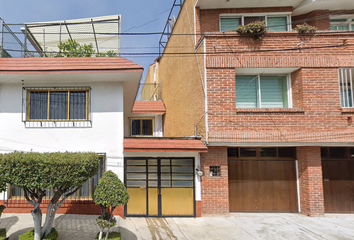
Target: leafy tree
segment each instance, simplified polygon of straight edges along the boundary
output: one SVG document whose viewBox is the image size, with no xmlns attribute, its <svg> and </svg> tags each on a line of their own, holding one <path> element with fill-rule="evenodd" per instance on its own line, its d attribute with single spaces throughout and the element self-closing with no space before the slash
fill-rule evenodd
<svg viewBox="0 0 354 240">
<path fill-rule="evenodd" d="M 101 209 L 101 216 L 97 218 L 96 222 L 100 228 L 99 240 L 101 240 L 104 228 L 108 228 L 106 235 L 106 240 L 108 237 L 110 228 L 114 225 L 116 221 L 113 215 L 114 209 L 118 206 L 127 204 L 129 199 L 129 195 L 124 185 L 117 176 L 111 171 L 107 171 L 99 181 L 97 185 L 93 195 L 93 199 L 96 204 L 100 205 Z"/>
<path fill-rule="evenodd" d="M 35 207 L 31 212 L 34 220 L 34 240 L 39 240 L 50 233 L 54 220 L 56 211 L 65 200 L 67 198 L 76 192 L 88 179 L 96 174 L 99 168 L 100 161 L 98 155 L 94 153 L 72 153 L 68 152 L 42 153 L 30 152 L 26 153 L 17 151 L 12 153 L 0 155 L 0 178 L 3 178 L 8 183 L 24 189 L 24 196 L 29 203 Z M 46 195 L 47 189 L 53 188 L 53 195 L 49 204 L 48 204 L 45 222 L 42 228 L 42 213 L 40 207 L 43 199 Z"/>
<path fill-rule="evenodd" d="M 82 45 L 78 43 L 74 40 L 68 39 L 68 41 L 66 42 L 60 42 L 62 43 L 58 44 L 59 52 L 55 57 L 91 57 L 93 53 L 94 55 L 95 50 L 93 48 L 92 44 L 84 44 Z"/>
<path fill-rule="evenodd" d="M 4 178 L 0 176 L 0 193 L 6 191 L 6 182 Z M 0 205 L 0 218 L 2 214 L 2 213 L 6 207 L 4 205 Z"/>
</svg>

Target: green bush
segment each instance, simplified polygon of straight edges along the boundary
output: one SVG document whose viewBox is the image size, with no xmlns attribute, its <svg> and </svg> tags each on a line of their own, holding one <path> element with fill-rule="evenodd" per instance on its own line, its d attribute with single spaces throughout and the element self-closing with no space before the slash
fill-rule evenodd
<svg viewBox="0 0 354 240">
<path fill-rule="evenodd" d="M 6 229 L 4 228 L 5 229 L 0 229 L 0 240 L 5 240 L 6 238 Z"/>
<path fill-rule="evenodd" d="M 237 27 L 235 31 L 242 35 L 254 36 L 256 40 L 257 40 L 261 39 L 263 35 L 267 32 L 267 28 L 265 22 L 266 21 L 254 21 L 256 22 L 252 22 L 246 25 L 241 25 Z"/>
<path fill-rule="evenodd" d="M 116 240 L 120 240 L 121 238 L 121 233 L 119 232 L 110 232 L 109 235 L 108 239 Z M 93 240 L 98 240 L 99 233 L 98 233 L 95 239 Z M 103 233 L 104 237 L 106 233 Z"/>
<path fill-rule="evenodd" d="M 0 218 L 2 214 L 2 213 L 6 207 L 4 205 L 0 205 Z"/>
<path fill-rule="evenodd" d="M 33 240 L 34 238 L 34 229 L 32 229 L 27 232 L 19 236 L 19 240 Z M 58 233 L 55 228 L 52 228 L 51 232 L 46 236 L 43 238 L 41 239 L 46 240 L 56 240 L 58 237 Z"/>
</svg>

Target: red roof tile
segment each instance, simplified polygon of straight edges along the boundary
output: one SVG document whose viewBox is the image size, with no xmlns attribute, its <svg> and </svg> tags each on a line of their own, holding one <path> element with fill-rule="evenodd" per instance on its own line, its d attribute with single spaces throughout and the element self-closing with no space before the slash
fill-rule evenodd
<svg viewBox="0 0 354 240">
<path fill-rule="evenodd" d="M 164 105 L 162 101 L 135 101 L 132 111 L 132 113 L 166 113 L 166 110 Z"/>
<path fill-rule="evenodd" d="M 124 138 L 124 152 L 207 152 L 207 148 L 201 140 L 195 139 L 181 139 L 159 138 Z"/>
<path fill-rule="evenodd" d="M 29 74 L 38 74 L 51 72 L 73 72 L 71 71 L 80 72 L 120 72 L 124 71 L 131 72 L 142 72 L 144 68 L 126 59 L 119 57 L 85 57 L 55 58 L 49 57 L 47 58 L 0 58 L 0 74 L 20 74 L 24 73 Z"/>
</svg>

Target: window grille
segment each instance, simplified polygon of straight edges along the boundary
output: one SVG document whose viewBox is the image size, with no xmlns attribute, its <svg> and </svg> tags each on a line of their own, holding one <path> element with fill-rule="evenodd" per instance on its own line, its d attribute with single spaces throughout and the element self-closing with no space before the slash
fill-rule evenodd
<svg viewBox="0 0 354 240">
<path fill-rule="evenodd" d="M 26 123 L 26 127 L 89 127 L 91 122 L 90 109 L 90 87 L 24 87 L 23 92 L 22 121 Z"/>
<path fill-rule="evenodd" d="M 221 166 L 210 166 L 210 176 L 213 177 L 217 176 L 221 176 Z"/>
<path fill-rule="evenodd" d="M 143 136 L 153 136 L 153 119 L 149 118 L 144 118 L 138 119 L 140 118 L 133 118 L 135 119 L 131 119 L 131 135 L 132 137 Z"/>
<path fill-rule="evenodd" d="M 353 106 L 353 82 L 354 72 L 354 68 L 349 69 L 349 68 L 346 69 L 340 69 L 339 72 L 340 91 L 341 107 L 346 108 L 354 107 Z"/>
</svg>

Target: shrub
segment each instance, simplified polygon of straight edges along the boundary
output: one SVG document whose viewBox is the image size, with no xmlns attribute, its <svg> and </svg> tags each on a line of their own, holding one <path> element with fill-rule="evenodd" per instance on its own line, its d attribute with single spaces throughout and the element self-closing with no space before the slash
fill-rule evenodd
<svg viewBox="0 0 354 240">
<path fill-rule="evenodd" d="M 0 218 L 2 214 L 2 213 L 6 207 L 4 205 L 0 205 Z"/>
<path fill-rule="evenodd" d="M 32 229 L 27 232 L 19 236 L 19 240 L 33 240 L 34 238 L 34 229 Z M 55 228 L 52 228 L 50 233 L 46 236 L 41 239 L 45 240 L 56 240 L 58 237 L 58 233 Z"/>
<path fill-rule="evenodd" d="M 306 23 L 302 23 L 304 24 L 295 25 L 297 26 L 293 29 L 295 30 L 299 33 L 301 34 L 306 33 L 312 33 L 316 32 L 317 28 L 314 26 L 312 26 Z"/>
<path fill-rule="evenodd" d="M 256 40 L 257 40 L 261 39 L 263 35 L 267 32 L 265 21 L 257 21 L 244 25 L 239 25 L 235 31 L 239 33 L 241 35 L 245 35 L 254 36 Z"/>
<path fill-rule="evenodd" d="M 4 228 L 5 229 L 0 229 L 0 240 L 5 240 L 6 238 L 6 229 Z"/>
<path fill-rule="evenodd" d="M 119 232 L 110 232 L 108 238 L 108 239 L 115 240 L 120 240 L 121 238 L 121 233 Z M 99 232 L 94 240 L 98 240 L 100 238 L 98 238 L 100 233 Z"/>
</svg>

